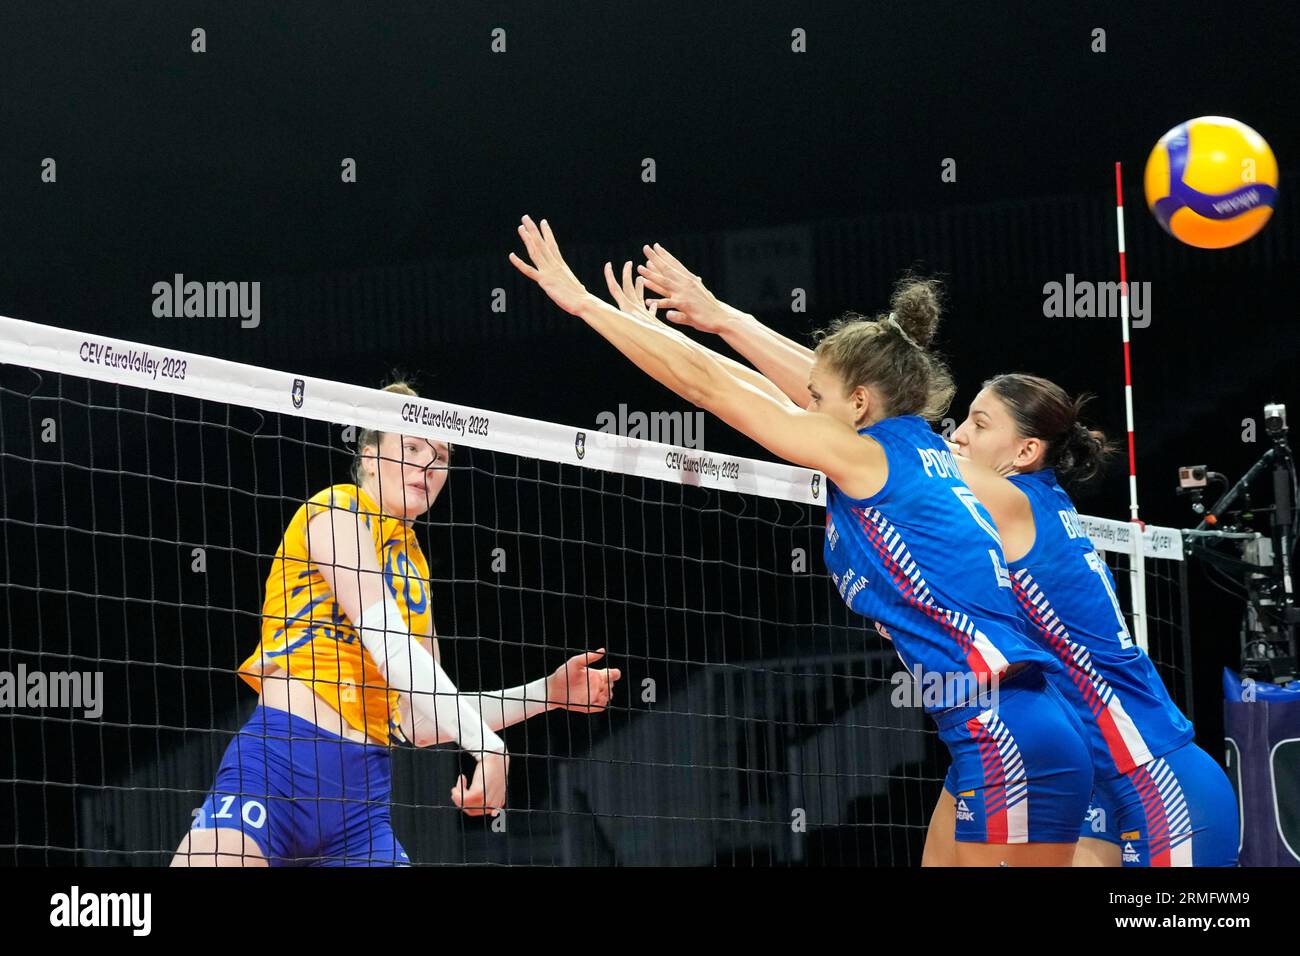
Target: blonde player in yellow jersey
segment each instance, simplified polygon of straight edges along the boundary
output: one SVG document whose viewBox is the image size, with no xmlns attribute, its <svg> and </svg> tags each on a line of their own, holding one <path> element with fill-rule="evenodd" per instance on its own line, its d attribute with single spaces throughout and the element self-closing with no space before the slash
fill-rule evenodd
<svg viewBox="0 0 1300 956">
<path fill-rule="evenodd" d="M 448 445 L 421 437 L 363 431 L 352 484 L 337 484 L 314 495 L 291 519 L 267 577 L 261 641 L 239 673 L 259 694 L 259 706 L 226 750 L 211 791 L 174 856 L 172 866 L 403 865 L 410 862 L 390 826 L 391 743 L 406 741 L 421 747 L 455 741 L 479 761 L 470 784 L 461 775 L 451 793 L 452 802 L 469 815 L 496 814 L 505 803 L 508 752 L 495 731 L 557 707 L 591 714 L 607 707 L 620 671 L 592 667 L 604 650 L 574 656 L 551 675 L 514 688 L 488 692 L 460 692 L 440 666 L 430 607 L 428 567 L 411 524 L 435 502 L 447 480 Z M 415 396 L 403 382 L 385 390 Z"/>
</svg>

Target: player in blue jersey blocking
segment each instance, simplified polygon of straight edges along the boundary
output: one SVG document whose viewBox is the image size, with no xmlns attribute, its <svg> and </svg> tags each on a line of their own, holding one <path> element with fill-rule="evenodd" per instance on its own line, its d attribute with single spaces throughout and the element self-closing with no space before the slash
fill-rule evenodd
<svg viewBox="0 0 1300 956">
<path fill-rule="evenodd" d="M 1078 419 L 1083 400 L 1074 400 L 1052 381 L 1025 374 L 1004 374 L 986 381 L 953 437 L 967 481 L 991 513 L 1002 536 L 1014 593 L 1037 641 L 1060 661 L 1062 668 L 1051 679 L 1080 717 L 1087 732 L 1096 775 L 1094 800 L 1083 826 L 1076 865 L 1173 866 L 1233 866 L 1237 861 L 1239 830 L 1237 800 L 1225 772 L 1194 741 L 1194 728 L 1176 706 L 1147 654 L 1131 638 L 1110 572 L 1085 533 L 1072 501 L 1059 482 L 1086 481 L 1099 473 L 1108 449 L 1103 433 L 1086 428 Z M 955 785 L 950 779 L 936 809 L 926 850 L 932 864 L 950 861 L 952 848 L 943 837 L 956 810 Z"/>
<path fill-rule="evenodd" d="M 1109 571 L 1085 535 L 1071 502 L 1056 478 L 1085 479 L 1099 471 L 1107 450 L 1104 437 L 1078 422 L 1079 405 L 1052 383 L 1031 376 L 1007 375 L 988 382 L 955 435 L 963 476 L 996 519 L 1015 595 L 1030 632 L 1063 666 L 1048 675 L 1083 722 L 1099 781 L 1085 817 L 1074 865 L 1232 865 L 1236 860 L 1238 813 L 1230 783 L 1212 759 L 1192 743 L 1192 728 L 1173 703 L 1148 657 L 1130 639 Z M 641 271 L 667 307 L 666 319 L 719 335 L 792 397 L 815 354 L 714 298 L 699 280 L 661 247 L 652 248 Z M 969 795 L 949 777 L 932 818 L 923 861 L 926 866 L 955 863 L 954 825 L 972 813 Z"/>
<path fill-rule="evenodd" d="M 925 420 L 942 414 L 955 390 L 945 365 L 928 347 L 940 320 L 936 284 L 924 280 L 900 283 L 890 314 L 871 319 L 851 314 L 836 322 L 795 373 L 792 362 L 779 378 L 729 362 L 654 318 L 626 266 L 621 286 L 607 264 L 605 276 L 618 308 L 589 293 L 568 268 L 548 224 L 525 217 L 519 229 L 529 261 L 511 253 L 510 260 L 566 311 L 582 319 L 642 370 L 695 405 L 712 412 L 786 461 L 823 471 L 828 478 L 825 562 L 848 605 L 890 637 L 905 667 L 959 678 L 953 684 L 996 688 L 996 707 L 966 698 L 925 702 L 953 759 L 953 778 L 965 807 L 953 824 L 955 865 L 1070 865 L 1092 788 L 1092 765 L 1083 726 L 1045 674 L 1061 665 L 1025 633 L 996 526 L 963 479 L 954 456 Z M 690 276 L 679 264 L 647 248 L 653 268 L 641 273 L 672 317 L 683 308 L 667 287 L 663 273 Z"/>
</svg>

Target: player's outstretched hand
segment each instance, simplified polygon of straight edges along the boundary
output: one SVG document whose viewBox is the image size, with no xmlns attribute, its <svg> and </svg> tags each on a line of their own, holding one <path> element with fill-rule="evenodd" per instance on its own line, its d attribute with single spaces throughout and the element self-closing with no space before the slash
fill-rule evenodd
<svg viewBox="0 0 1300 956">
<path fill-rule="evenodd" d="M 479 761 L 472 781 L 468 788 L 463 774 L 458 777 L 457 784 L 451 790 L 451 802 L 469 816 L 495 815 L 505 807 L 506 787 L 509 759 L 507 755 L 494 753 L 485 753 Z"/>
<path fill-rule="evenodd" d="M 607 286 L 616 305 L 621 311 L 651 320 L 655 320 L 657 306 L 647 304 L 645 297 L 645 279 L 639 277 L 633 280 L 632 265 L 630 261 L 623 264 L 621 283 L 616 279 L 612 264 L 607 262 L 604 269 Z"/>
<path fill-rule="evenodd" d="M 523 240 L 530 262 L 524 260 L 512 251 L 509 256 L 510 261 L 526 276 L 535 281 L 558 306 L 571 314 L 577 314 L 588 297 L 587 291 L 566 264 L 547 220 L 543 219 L 538 227 L 529 216 L 523 216 L 518 231 Z"/>
<path fill-rule="evenodd" d="M 705 333 L 718 334 L 736 314 L 717 299 L 705 286 L 700 277 L 692 273 L 659 244 L 643 246 L 647 262 L 638 268 L 638 273 L 644 278 L 648 288 L 663 297 L 650 302 L 662 310 L 667 321 L 692 327 Z"/>
<path fill-rule="evenodd" d="M 616 682 L 623 676 L 618 668 L 598 669 L 589 666 L 605 656 L 605 648 L 595 651 L 577 655 L 571 658 L 547 679 L 547 699 L 562 708 L 582 713 L 597 713 L 605 709 L 612 699 Z"/>
</svg>

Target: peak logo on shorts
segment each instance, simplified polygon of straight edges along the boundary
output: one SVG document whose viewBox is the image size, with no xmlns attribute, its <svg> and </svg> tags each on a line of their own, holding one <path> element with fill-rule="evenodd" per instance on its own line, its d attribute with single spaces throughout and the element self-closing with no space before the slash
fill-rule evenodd
<svg viewBox="0 0 1300 956">
<path fill-rule="evenodd" d="M 974 822 L 974 813 L 969 807 L 964 799 L 959 799 L 956 808 L 956 820 L 966 822 Z"/>
<path fill-rule="evenodd" d="M 1123 847 L 1122 860 L 1123 863 L 1141 863 L 1140 854 L 1134 848 L 1132 843 L 1126 842 Z"/>
</svg>

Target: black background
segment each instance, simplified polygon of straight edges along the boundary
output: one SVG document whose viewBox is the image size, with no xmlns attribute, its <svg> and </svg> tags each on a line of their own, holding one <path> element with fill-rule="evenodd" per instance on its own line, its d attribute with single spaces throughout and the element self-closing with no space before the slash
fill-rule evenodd
<svg viewBox="0 0 1300 956">
<path fill-rule="evenodd" d="M 1242 441 L 1243 423 L 1271 400 L 1296 408 L 1298 228 L 1286 218 L 1300 144 L 1296 105 L 1294 4 L 922 3 L 394 3 L 369 5 L 198 3 L 4 4 L 0 16 L 0 314 L 376 386 L 393 366 L 420 371 L 424 394 L 463 404 L 589 427 L 602 409 L 681 409 L 681 403 L 519 282 L 506 260 L 521 213 L 549 218 L 591 287 L 601 260 L 632 258 L 645 240 L 698 251 L 706 281 L 726 230 L 889 217 L 928 224 L 944 212 L 1015 207 L 1044 219 L 1042 235 L 1024 240 L 1025 260 L 985 261 L 978 278 L 956 267 L 979 254 L 980 233 L 964 234 L 960 253 L 928 227 L 898 230 L 899 240 L 825 283 L 810 315 L 764 314 L 782 331 L 801 335 L 844 308 L 875 312 L 887 303 L 888 277 L 913 264 L 946 274 L 950 297 L 940 342 L 958 377 L 960 411 L 986 375 L 1020 368 L 1096 394 L 1092 420 L 1118 438 L 1125 426 L 1118 322 L 1043 318 L 1042 285 L 1071 273 L 1102 282 L 1118 277 L 1112 226 L 1102 218 L 1086 263 L 1075 256 L 1073 202 L 1110 213 L 1115 161 L 1124 162 L 1131 278 L 1153 282 L 1152 326 L 1133 332 L 1138 471 L 1146 520 L 1182 526 L 1191 515 L 1172 492 L 1177 464 L 1205 463 L 1236 478 L 1265 448 Z M 1283 172 L 1280 210 L 1260 237 L 1233 251 L 1195 251 L 1166 236 L 1142 206 L 1140 170 L 1153 143 L 1177 122 L 1214 113 L 1244 120 L 1268 138 Z M 1237 607 L 1193 570 L 1196 713 L 1203 745 L 1218 754 L 1220 667 L 1237 663 Z M 262 324 L 154 318 L 151 285 L 178 272 L 200 280 L 259 280 L 264 287 Z M 395 309 L 365 291 L 375 277 L 425 266 L 435 277 L 419 309 Z M 1123 462 L 1079 498 L 1080 510 L 1121 519 L 1128 514 Z M 758 455 L 755 446 L 710 419 L 704 444 L 712 450 Z M 493 287 L 508 288 L 513 305 L 504 316 L 489 310 Z M 305 289 L 335 290 L 330 308 L 318 310 Z M 43 158 L 58 160 L 58 183 L 40 182 Z M 806 29 L 808 53 L 790 52 L 791 29 Z M 340 182 L 342 158 L 357 160 L 358 182 Z M 207 30 L 207 53 L 190 52 L 192 28 Z M 491 53 L 491 30 L 506 29 L 507 53 Z M 642 158 L 656 159 L 657 182 L 641 181 Z M 957 160 L 957 182 L 940 181 L 943 159 Z M 1106 53 L 1091 52 L 1093 29 L 1106 30 Z M 726 275 L 711 284 L 726 298 Z"/>
</svg>

